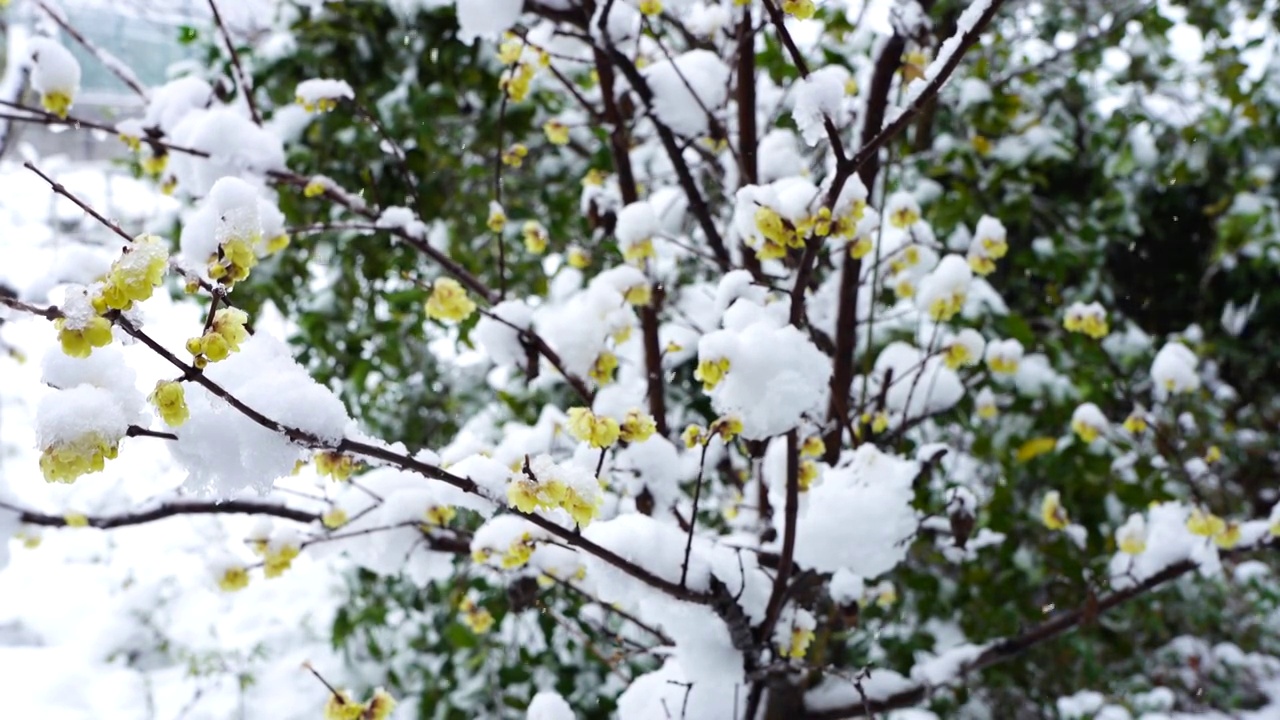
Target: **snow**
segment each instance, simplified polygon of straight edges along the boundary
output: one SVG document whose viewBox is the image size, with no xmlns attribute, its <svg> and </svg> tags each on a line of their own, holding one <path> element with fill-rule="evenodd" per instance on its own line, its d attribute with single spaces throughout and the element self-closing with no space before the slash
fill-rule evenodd
<svg viewBox="0 0 1280 720">
<path fill-rule="evenodd" d="M 920 468 L 918 463 L 884 453 L 868 443 L 856 450 L 846 466 L 825 471 L 821 483 L 809 491 L 807 504 L 798 521 L 795 558 L 800 565 L 824 572 L 846 571 L 862 578 L 873 578 L 888 572 L 906 557 L 909 543 L 902 542 L 916 532 L 917 514 L 911 505 L 913 497 L 912 482 Z"/>
<path fill-rule="evenodd" d="M 789 325 L 779 327 L 767 317 L 738 330 L 722 330 L 707 334 L 698 341 L 699 362 L 728 360 L 729 368 L 723 379 L 710 392 L 713 406 L 720 415 L 738 417 L 743 423 L 742 437 L 761 440 L 781 434 L 797 426 L 805 415 L 825 410 L 831 366 L 829 360 L 801 331 Z M 766 354 L 758 351 L 762 348 L 777 348 L 780 352 Z"/>
<path fill-rule="evenodd" d="M 321 78 L 313 78 L 299 83 L 296 88 L 295 95 L 302 103 L 314 105 L 323 100 L 355 99 L 354 91 L 347 82 L 339 79 Z"/>
<path fill-rule="evenodd" d="M 216 181 L 227 176 L 251 178 L 265 171 L 284 169 L 284 153 L 280 138 L 254 124 L 244 113 L 229 107 L 217 106 L 206 110 L 192 110 L 175 126 L 171 134 L 172 143 L 207 153 L 209 157 L 205 158 L 185 153 L 172 153 L 168 168 L 181 190 L 194 197 L 200 197 L 208 193 Z M 227 143 L 226 138 L 235 138 L 235 143 Z"/>
<path fill-rule="evenodd" d="M 830 120 L 837 129 L 849 124 L 849 114 L 846 109 L 846 84 L 850 77 L 848 70 L 840 65 L 831 65 L 816 70 L 795 86 L 792 116 L 806 144 L 812 147 L 826 137 L 825 122 Z"/>
<path fill-rule="evenodd" d="M 29 39 L 27 44 L 33 63 L 30 79 L 34 89 L 44 95 L 60 93 L 72 98 L 78 92 L 81 78 L 81 68 L 74 56 L 64 47 L 52 39 L 41 37 Z"/>
<path fill-rule="evenodd" d="M 730 75 L 729 67 L 715 53 L 705 50 L 694 50 L 682 54 L 671 60 L 665 60 L 646 67 L 642 72 L 653 95 L 652 108 L 658 120 L 679 135 L 696 138 L 707 135 L 710 128 L 708 113 L 714 114 L 727 100 Z"/>
<path fill-rule="evenodd" d="M 523 0 L 457 0 L 456 8 L 458 20 L 460 26 L 459 37 L 462 41 L 470 44 L 477 39 L 493 40 L 501 33 L 515 25 L 519 19 L 523 5 Z"/>
</svg>

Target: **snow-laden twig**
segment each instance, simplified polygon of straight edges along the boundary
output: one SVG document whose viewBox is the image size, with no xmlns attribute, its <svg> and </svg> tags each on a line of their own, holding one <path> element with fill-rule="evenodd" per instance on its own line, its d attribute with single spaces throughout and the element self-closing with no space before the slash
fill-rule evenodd
<svg viewBox="0 0 1280 720">
<path fill-rule="evenodd" d="M 810 720 L 843 720 L 862 717 L 869 717 L 868 713 L 884 712 L 917 705 L 924 701 L 937 689 L 951 684 L 969 675 L 1010 660 L 1031 649 L 1061 636 L 1096 619 L 1100 614 L 1152 591 L 1197 569 L 1200 565 L 1190 559 L 1173 564 L 1130 587 L 1091 599 L 1078 608 L 1058 614 L 1046 621 L 1020 634 L 990 643 L 969 660 L 956 664 L 943 680 L 936 679 L 932 682 L 918 682 L 912 687 L 885 697 L 875 697 L 847 706 L 810 712 L 805 716 Z M 1237 556 L 1256 551 L 1277 549 L 1277 544 L 1269 539 L 1257 545 L 1224 551 L 1224 555 Z"/>
</svg>

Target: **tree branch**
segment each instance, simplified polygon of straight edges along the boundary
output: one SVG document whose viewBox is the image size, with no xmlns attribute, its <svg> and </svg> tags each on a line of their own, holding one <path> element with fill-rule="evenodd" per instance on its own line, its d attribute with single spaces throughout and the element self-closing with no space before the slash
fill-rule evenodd
<svg viewBox="0 0 1280 720">
<path fill-rule="evenodd" d="M 1057 615 L 1051 619 L 1020 634 L 991 644 L 975 658 L 960 665 L 947 683 L 1007 661 L 1034 647 L 1058 637 L 1094 619 L 1100 614 L 1151 591 L 1198 568 L 1197 564 L 1188 559 L 1174 564 L 1133 586 L 1090 601 L 1078 608 Z M 807 720 L 843 720 L 850 718 L 867 717 L 869 713 L 885 712 L 918 704 L 926 700 L 935 688 L 925 684 L 920 684 L 887 697 L 843 707 L 807 713 Z M 1274 542 L 1268 541 L 1257 546 L 1235 549 L 1222 554 L 1233 556 L 1264 549 L 1272 550 L 1277 547 Z"/>
<path fill-rule="evenodd" d="M 229 30 L 223 20 L 218 9 L 216 0 L 208 0 L 216 24 L 223 39 L 229 53 L 241 92 L 245 99 L 254 123 L 260 126 L 262 122 L 262 117 L 256 105 L 247 76 L 241 64 L 239 56 L 232 39 Z"/>
</svg>

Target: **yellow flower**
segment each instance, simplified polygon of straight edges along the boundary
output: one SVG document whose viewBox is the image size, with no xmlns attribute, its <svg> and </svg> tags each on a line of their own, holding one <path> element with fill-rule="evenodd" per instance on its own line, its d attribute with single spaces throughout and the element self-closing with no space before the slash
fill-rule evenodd
<svg viewBox="0 0 1280 720">
<path fill-rule="evenodd" d="M 1064 530 L 1069 524 L 1068 513 L 1062 505 L 1059 492 L 1055 490 L 1046 494 L 1042 502 L 1041 511 L 1041 519 L 1045 526 L 1051 530 Z"/>
<path fill-rule="evenodd" d="M 703 443 L 705 430 L 697 424 L 691 424 L 686 427 L 681 436 L 686 448 L 690 449 Z"/>
<path fill-rule="evenodd" d="M 1206 537 L 1215 537 L 1225 532 L 1227 526 L 1223 519 L 1211 513 L 1207 513 L 1197 507 L 1192 510 L 1186 522 L 1186 527 L 1188 531 L 1195 535 Z"/>
<path fill-rule="evenodd" d="M 874 414 L 868 413 L 864 413 L 861 417 L 861 423 L 864 425 L 869 425 L 874 434 L 879 434 L 884 432 L 888 427 L 890 419 L 886 411 L 879 411 Z"/>
<path fill-rule="evenodd" d="M 819 436 L 809 436 L 802 444 L 800 448 L 800 455 L 810 457 L 821 457 L 826 451 L 824 440 Z"/>
<path fill-rule="evenodd" d="M 625 301 L 632 305 L 641 307 L 650 305 L 652 298 L 652 291 L 650 286 L 646 283 L 642 283 L 631 287 L 626 290 L 624 294 Z"/>
<path fill-rule="evenodd" d="M 641 0 L 638 6 L 639 11 L 646 16 L 657 16 L 662 12 L 663 6 L 661 0 Z"/>
<path fill-rule="evenodd" d="M 534 552 L 535 546 L 532 538 L 529 533 L 525 533 L 510 544 L 500 561 L 504 569 L 515 569 L 526 565 Z"/>
<path fill-rule="evenodd" d="M 591 259 L 589 254 L 581 248 L 575 246 L 568 249 L 567 261 L 570 266 L 576 269 L 585 269 L 590 266 Z"/>
<path fill-rule="evenodd" d="M 640 264 L 642 260 L 655 257 L 656 255 L 652 239 L 646 238 L 626 246 L 623 251 L 624 259 L 630 263 Z"/>
<path fill-rule="evenodd" d="M 144 174 L 150 177 L 160 177 L 164 172 L 168 163 L 168 155 L 149 155 L 142 157 L 139 161 L 140 167 Z"/>
<path fill-rule="evenodd" d="M 1136 410 L 1127 417 L 1122 426 L 1129 433 L 1135 435 L 1141 434 L 1147 430 L 1148 424 L 1144 416 Z"/>
<path fill-rule="evenodd" d="M 1221 532 L 1217 533 L 1213 536 L 1214 541 L 1217 546 L 1223 549 L 1230 549 L 1239 544 L 1242 534 L 1241 529 L 1238 523 L 1233 521 L 1226 523 Z"/>
<path fill-rule="evenodd" d="M 159 414 L 166 424 L 172 427 L 181 426 L 189 417 L 189 410 L 185 402 L 185 393 L 183 385 L 179 382 L 161 380 L 147 399 L 156 407 Z"/>
<path fill-rule="evenodd" d="M 72 104 L 73 100 L 69 93 L 57 91 L 49 91 L 41 95 L 41 103 L 45 110 L 61 118 L 65 119 Z"/>
<path fill-rule="evenodd" d="M 873 248 L 871 240 L 864 236 L 859 236 L 852 241 L 848 245 L 850 257 L 854 259 L 861 259 L 870 253 Z"/>
<path fill-rule="evenodd" d="M 898 597 L 896 589 L 892 583 L 886 581 L 879 584 L 876 589 L 875 603 L 882 609 L 887 609 L 897 602 Z"/>
<path fill-rule="evenodd" d="M 525 222 L 522 227 L 522 235 L 526 250 L 532 254 L 538 255 L 542 254 L 546 251 L 549 239 L 545 228 L 538 222 L 531 220 Z"/>
<path fill-rule="evenodd" d="M 1071 427 L 1075 434 L 1085 443 L 1091 443 L 1099 437 L 1101 432 L 1099 428 L 1082 420 L 1077 419 L 1071 422 Z"/>
<path fill-rule="evenodd" d="M 583 186 L 590 187 L 596 187 L 603 186 L 606 178 L 605 172 L 594 168 L 589 170 L 581 182 Z"/>
<path fill-rule="evenodd" d="M 542 502 L 539 496 L 539 487 L 531 478 L 521 475 L 510 482 L 507 489 L 507 497 L 509 505 L 524 513 L 532 513 Z"/>
<path fill-rule="evenodd" d="M 431 526 L 442 527 L 446 525 L 456 517 L 456 511 L 452 506 L 443 505 L 441 506 L 432 506 L 425 511 L 426 523 Z"/>
<path fill-rule="evenodd" d="M 504 230 L 507 221 L 507 217 L 503 208 L 498 202 L 490 202 L 489 213 L 486 223 L 487 227 L 494 233 L 500 233 Z"/>
<path fill-rule="evenodd" d="M 348 522 L 348 516 L 345 510 L 335 507 L 324 514 L 321 519 L 323 526 L 329 529 L 337 529 L 344 525 Z"/>
<path fill-rule="evenodd" d="M 978 134 L 971 137 L 971 144 L 973 148 L 979 155 L 984 156 L 988 155 L 991 151 L 993 147 L 992 142 L 985 136 Z"/>
<path fill-rule="evenodd" d="M 242 566 L 233 566 L 224 570 L 217 581 L 218 587 L 225 592 L 235 592 L 244 589 L 248 585 L 250 577 L 247 569 Z"/>
<path fill-rule="evenodd" d="M 364 706 L 356 701 L 346 690 L 339 693 L 331 692 L 324 710 L 324 720 L 360 720 L 364 712 Z"/>
<path fill-rule="evenodd" d="M 620 436 L 620 427 L 617 421 L 612 418 L 597 416 L 588 409 L 583 407 L 575 407 L 568 410 L 568 429 L 573 436 L 581 441 L 590 443 L 593 448 L 604 448 L 609 447 L 616 443 Z"/>
<path fill-rule="evenodd" d="M 723 441 L 727 443 L 742 432 L 743 428 L 743 424 L 740 418 L 734 415 L 728 415 L 720 418 L 713 422 L 708 431 L 709 435 L 719 435 Z"/>
<path fill-rule="evenodd" d="M 314 198 L 322 195 L 327 191 L 326 183 L 318 179 L 312 179 L 304 186 L 303 193 L 305 198 Z"/>
<path fill-rule="evenodd" d="M 819 467 L 813 460 L 805 460 L 800 463 L 798 474 L 798 486 L 800 491 L 804 492 L 808 490 L 819 476 Z"/>
<path fill-rule="evenodd" d="M 450 278 L 442 278 L 433 283 L 431 295 L 426 304 L 426 311 L 428 316 L 438 320 L 458 322 L 463 320 L 470 316 L 476 309 L 476 304 L 469 299 L 464 288 L 456 281 Z"/>
<path fill-rule="evenodd" d="M 383 688 L 377 688 L 367 704 L 363 720 L 387 720 L 397 704 L 396 700 Z"/>
<path fill-rule="evenodd" d="M 300 554 L 300 549 L 297 545 L 286 544 L 278 547 L 273 547 L 269 545 L 264 556 L 264 575 L 268 578 L 278 577 L 291 567 L 292 561 Z"/>
<path fill-rule="evenodd" d="M 65 514 L 63 519 L 68 527 L 73 527 L 77 528 L 88 527 L 89 524 L 88 519 L 84 514 L 71 512 Z"/>
<path fill-rule="evenodd" d="M 1121 552 L 1131 555 L 1138 555 L 1145 551 L 1146 545 L 1145 538 L 1134 536 L 1125 536 L 1120 539 L 1119 546 Z"/>
<path fill-rule="evenodd" d="M 796 627 L 792 629 L 788 643 L 784 646 L 779 648 L 780 652 L 785 656 L 792 659 L 802 659 L 807 653 L 808 649 L 815 637 L 815 634 L 813 630 Z"/>
<path fill-rule="evenodd" d="M 476 634 L 483 634 L 488 632 L 494 624 L 494 619 L 487 609 L 477 607 L 472 599 L 466 598 L 459 604 L 462 617 L 462 622 Z"/>
<path fill-rule="evenodd" d="M 890 222 L 893 227 L 901 229 L 906 229 L 920 220 L 920 214 L 911 205 L 905 205 L 894 210 L 890 215 Z"/>
<path fill-rule="evenodd" d="M 599 384 L 603 385 L 612 381 L 614 373 L 618 366 L 618 358 L 613 352 L 606 350 L 598 355 L 592 367 L 588 373 L 589 377 Z"/>
<path fill-rule="evenodd" d="M 703 382 L 704 391 L 709 392 L 716 387 L 731 367 L 730 362 L 727 358 L 701 360 L 694 373 L 694 378 Z"/>
<path fill-rule="evenodd" d="M 39 463 L 42 472 L 47 482 L 72 483 L 81 475 L 103 471 L 106 459 L 114 459 L 117 455 L 118 451 L 116 442 L 109 442 L 98 433 L 88 433 L 71 442 L 61 443 L 47 447 L 43 450 Z"/>
<path fill-rule="evenodd" d="M 71 327 L 68 323 L 66 318 L 58 318 L 54 323 L 63 352 L 69 356 L 77 358 L 86 358 L 90 356 L 93 348 L 104 347 L 110 343 L 112 338 L 111 323 L 104 318 L 95 316 L 90 318 L 80 327 Z"/>
<path fill-rule="evenodd" d="M 513 102 L 522 102 L 528 95 L 535 72 L 534 67 L 528 63 L 522 62 L 513 66 L 503 73 L 499 81 L 499 85 Z"/>
<path fill-rule="evenodd" d="M 990 275 L 996 268 L 994 260 L 989 256 L 978 254 L 970 254 L 968 257 L 968 264 L 975 274 L 982 276 Z"/>
<path fill-rule="evenodd" d="M 528 155 L 528 147 L 521 143 L 516 143 L 502 153 L 501 159 L 503 163 L 513 168 L 518 168 L 522 167 L 524 158 Z"/>
<path fill-rule="evenodd" d="M 816 10 L 815 3 L 811 0 L 783 0 L 782 5 L 782 9 L 787 13 L 799 19 L 804 20 L 811 19 L 814 15 Z"/>
<path fill-rule="evenodd" d="M 554 145 L 561 146 L 567 145 L 570 140 L 570 132 L 568 126 L 557 120 L 550 120 L 543 124 L 543 129 L 548 141 Z"/>
<path fill-rule="evenodd" d="M 525 44 L 522 40 L 516 37 L 510 37 L 500 44 L 498 51 L 498 58 L 503 65 L 512 65 L 519 61 L 523 53 Z"/>
<path fill-rule="evenodd" d="M 1222 450 L 1216 445 L 1212 445 L 1207 450 L 1204 456 L 1205 462 L 1210 464 L 1218 462 L 1222 459 Z"/>
<path fill-rule="evenodd" d="M 202 336 L 188 341 L 187 348 L 193 355 L 205 357 L 208 361 L 217 362 L 227 358 L 233 352 L 238 352 L 241 344 L 249 337 L 245 324 L 248 318 L 245 312 L 236 308 L 224 308 L 217 311 L 209 331 Z"/>
<path fill-rule="evenodd" d="M 643 442 L 652 436 L 656 431 L 656 421 L 651 415 L 643 413 L 636 409 L 630 409 L 624 418 L 620 426 L 620 438 L 627 443 Z"/>
<path fill-rule="evenodd" d="M 589 501 L 578 493 L 570 490 L 566 495 L 561 505 L 569 514 L 579 526 L 585 527 L 598 515 L 599 509 L 598 502 Z"/>
</svg>

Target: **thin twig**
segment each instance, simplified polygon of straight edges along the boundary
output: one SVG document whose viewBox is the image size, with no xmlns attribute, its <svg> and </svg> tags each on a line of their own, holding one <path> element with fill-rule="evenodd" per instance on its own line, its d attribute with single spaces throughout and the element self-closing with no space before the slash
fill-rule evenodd
<svg viewBox="0 0 1280 720">
<path fill-rule="evenodd" d="M 241 93 L 245 99 L 253 121 L 257 125 L 262 126 L 262 118 L 257 108 L 253 95 L 253 90 L 249 83 L 248 78 L 241 64 L 238 52 L 232 39 L 229 30 L 223 20 L 218 9 L 216 0 L 208 0 L 216 24 L 228 50 L 233 66 Z"/>
</svg>

